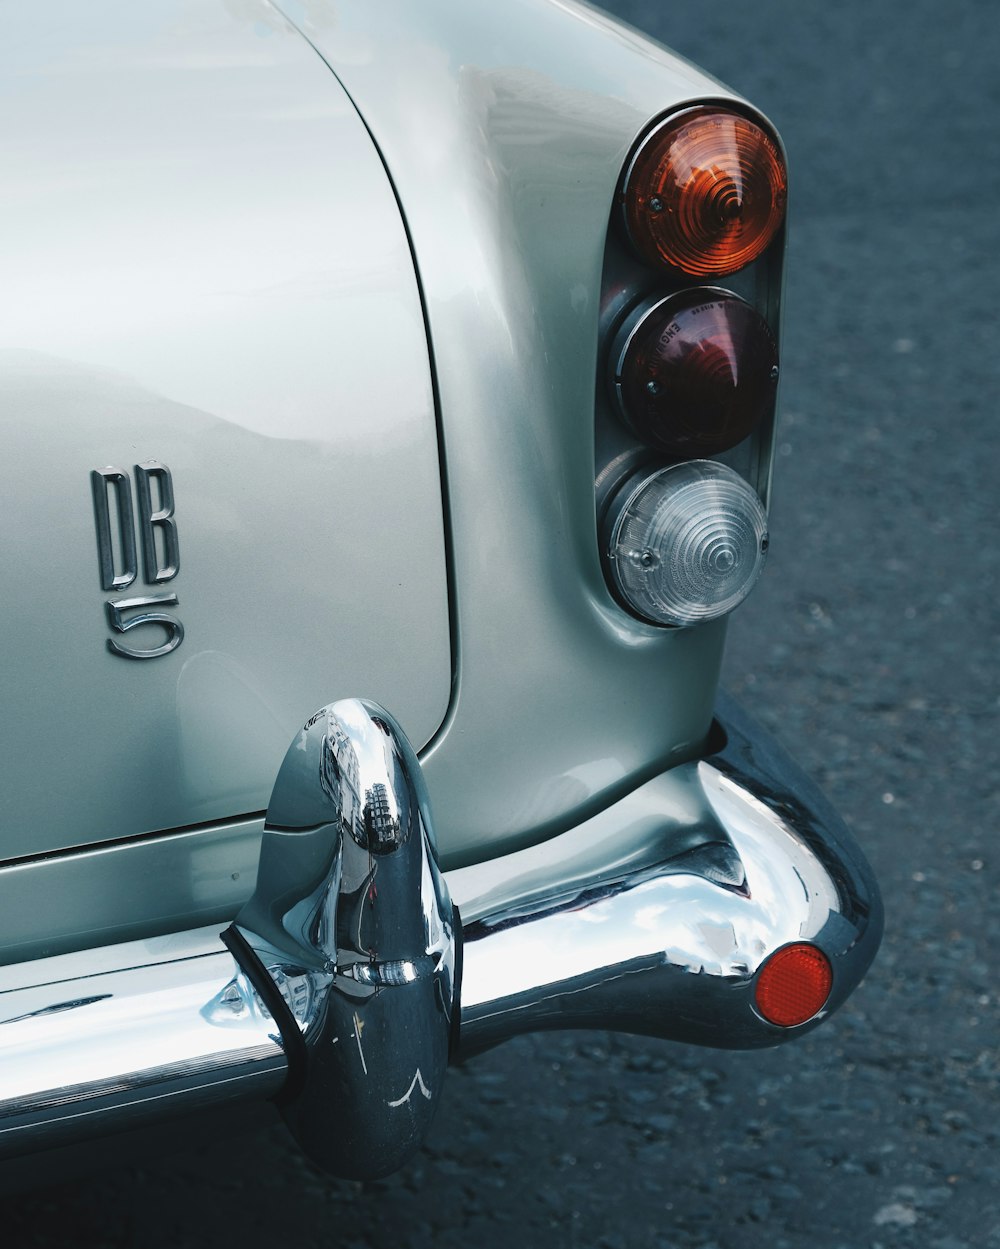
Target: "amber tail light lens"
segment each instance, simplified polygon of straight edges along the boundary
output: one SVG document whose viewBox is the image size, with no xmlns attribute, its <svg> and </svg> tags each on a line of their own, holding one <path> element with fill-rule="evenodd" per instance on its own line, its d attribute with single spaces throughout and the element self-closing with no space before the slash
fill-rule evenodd
<svg viewBox="0 0 1000 1249">
<path fill-rule="evenodd" d="M 713 455 L 731 448 L 750 434 L 773 404 L 778 372 L 777 346 L 766 321 L 753 307 L 732 293 L 697 287 L 638 309 L 622 326 L 612 349 L 613 383 L 620 413 L 627 426 L 648 445 L 677 456 Z"/>
<path fill-rule="evenodd" d="M 696 106 L 665 120 L 645 137 L 633 157 L 623 181 L 622 200 L 628 234 L 637 251 L 650 263 L 675 269 L 694 277 L 709 278 L 732 274 L 755 260 L 766 249 L 783 221 L 787 194 L 787 175 L 783 157 L 776 141 L 759 123 L 721 106 Z"/>
</svg>

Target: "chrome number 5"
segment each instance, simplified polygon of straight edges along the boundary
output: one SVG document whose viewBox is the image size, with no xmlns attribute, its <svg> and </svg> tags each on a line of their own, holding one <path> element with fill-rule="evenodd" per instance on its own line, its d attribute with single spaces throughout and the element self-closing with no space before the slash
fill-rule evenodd
<svg viewBox="0 0 1000 1249">
<path fill-rule="evenodd" d="M 163 611 L 148 611 L 125 619 L 122 613 L 134 609 L 153 607 L 175 606 L 179 603 L 176 594 L 165 594 L 107 601 L 106 606 L 109 623 L 116 632 L 124 633 L 147 624 L 159 624 L 167 630 L 167 640 L 158 647 L 133 649 L 122 644 L 114 638 L 107 638 L 107 646 L 113 653 L 132 659 L 146 659 L 165 655 L 178 647 L 184 636 L 183 624 L 173 616 Z"/>
</svg>

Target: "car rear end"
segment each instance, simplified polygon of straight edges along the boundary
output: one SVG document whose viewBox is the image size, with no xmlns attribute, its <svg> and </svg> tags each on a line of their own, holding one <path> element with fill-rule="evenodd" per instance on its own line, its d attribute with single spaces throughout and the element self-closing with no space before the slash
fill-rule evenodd
<svg viewBox="0 0 1000 1249">
<path fill-rule="evenodd" d="M 787 174 L 772 123 L 695 68 L 584 5 L 523 0 L 502 7 L 355 3 L 203 14 L 165 3 L 98 22 L 68 7 L 55 31 L 36 17 L 8 53 L 20 116 L 4 271 L 10 275 L 2 358 L 7 636 L 1 1005 L 8 1047 L 0 1147 L 21 1152 L 218 1103 L 275 1095 L 310 1154 L 340 1174 L 381 1174 L 419 1144 L 447 1063 L 528 1028 L 604 1025 L 728 1047 L 774 1044 L 816 1024 L 852 990 L 875 952 L 882 922 L 877 886 L 848 834 L 789 762 L 716 697 L 727 613 L 748 595 L 767 558 Z"/>
</svg>

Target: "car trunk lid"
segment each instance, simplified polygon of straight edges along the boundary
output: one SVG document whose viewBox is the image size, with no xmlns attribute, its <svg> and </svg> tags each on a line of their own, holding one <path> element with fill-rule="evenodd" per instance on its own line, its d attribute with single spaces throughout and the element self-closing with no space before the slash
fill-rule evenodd
<svg viewBox="0 0 1000 1249">
<path fill-rule="evenodd" d="M 0 485 L 5 519 L 0 531 L 5 656 L 0 737 L 4 792 L 0 857 L 7 860 L 235 817 L 265 808 L 275 771 L 295 730 L 320 704 L 355 694 L 386 702 L 418 746 L 430 739 L 448 708 L 451 662 L 438 443 L 424 324 L 407 240 L 390 185 L 366 131 L 337 81 L 289 25 L 263 8 L 252 23 L 222 9 L 199 14 L 165 2 L 116 9 L 115 28 L 68 4 L 57 23 L 51 12 L 17 12 L 17 39 L 0 35 L 0 79 L 6 84 L 5 199 L 0 212 Z"/>
</svg>

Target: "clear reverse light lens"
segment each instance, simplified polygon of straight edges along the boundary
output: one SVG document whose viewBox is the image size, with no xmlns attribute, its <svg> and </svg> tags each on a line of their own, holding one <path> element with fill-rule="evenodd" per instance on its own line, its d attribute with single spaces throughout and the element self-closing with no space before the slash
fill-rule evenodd
<svg viewBox="0 0 1000 1249">
<path fill-rule="evenodd" d="M 754 490 L 735 471 L 715 461 L 695 460 L 632 478 L 620 491 L 611 511 L 607 557 L 612 579 L 622 599 L 639 615 L 658 624 L 684 626 L 710 620 L 730 612 L 748 595 L 763 569 L 768 543 L 766 512 Z"/>
</svg>

